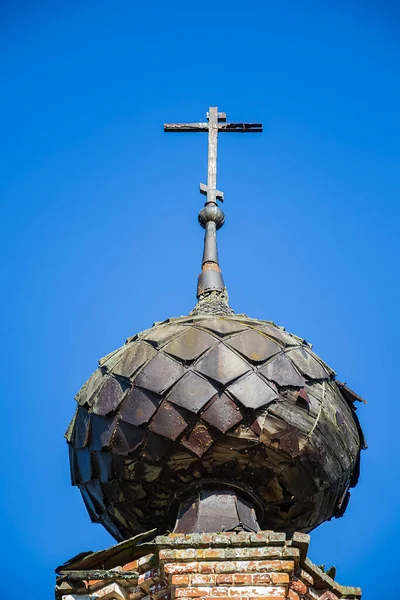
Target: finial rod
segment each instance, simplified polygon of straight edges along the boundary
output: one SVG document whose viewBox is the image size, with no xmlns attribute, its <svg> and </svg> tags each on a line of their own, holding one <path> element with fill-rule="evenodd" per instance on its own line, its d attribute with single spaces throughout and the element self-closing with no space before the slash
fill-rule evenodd
<svg viewBox="0 0 400 600">
<path fill-rule="evenodd" d="M 199 219 L 200 223 L 205 229 L 203 258 L 202 259 L 202 270 L 198 278 L 197 297 L 198 299 L 202 294 L 214 291 L 224 292 L 225 287 L 218 259 L 217 241 L 216 234 L 217 229 L 222 226 L 224 219 L 223 213 L 216 204 L 207 203 L 199 214 Z M 218 210 L 213 212 L 217 221 L 213 220 L 205 220 L 211 215 L 212 205 Z"/>
</svg>

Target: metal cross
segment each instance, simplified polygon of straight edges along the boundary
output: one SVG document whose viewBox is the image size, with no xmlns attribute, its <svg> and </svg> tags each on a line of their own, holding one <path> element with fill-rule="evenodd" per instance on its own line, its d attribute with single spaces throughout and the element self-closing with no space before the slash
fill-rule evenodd
<svg viewBox="0 0 400 600">
<path fill-rule="evenodd" d="M 216 189 L 217 151 L 218 133 L 229 132 L 245 133 L 254 132 L 262 132 L 262 124 L 258 123 L 226 123 L 226 113 L 218 112 L 218 107 L 210 107 L 207 116 L 207 122 L 191 123 L 184 123 L 164 124 L 164 132 L 208 132 L 208 173 L 207 186 L 200 183 L 200 193 L 207 195 L 207 203 L 212 203 L 216 204 L 217 200 L 224 201 L 223 193 Z"/>
</svg>

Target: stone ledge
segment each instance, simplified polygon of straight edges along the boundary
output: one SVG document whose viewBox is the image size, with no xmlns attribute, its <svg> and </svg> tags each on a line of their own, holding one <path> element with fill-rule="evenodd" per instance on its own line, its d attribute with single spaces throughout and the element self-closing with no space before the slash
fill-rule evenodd
<svg viewBox="0 0 400 600">
<path fill-rule="evenodd" d="M 158 536 L 155 540 L 155 544 L 159 549 L 168 548 L 190 548 L 194 549 L 212 547 L 221 547 L 262 546 L 260 545 L 280 546 L 291 545 L 291 540 L 286 540 L 286 533 L 270 531 L 263 531 L 258 533 L 236 532 L 193 534 L 171 534 L 167 536 Z M 305 534 L 297 534 L 297 536 L 303 536 L 309 539 Z"/>
<path fill-rule="evenodd" d="M 159 550 L 159 560 L 162 565 L 168 562 L 190 562 L 197 561 L 218 560 L 225 561 L 230 560 L 234 561 L 241 560 L 284 559 L 292 559 L 298 562 L 300 557 L 299 549 L 286 547 L 264 546 L 265 547 L 217 548 L 193 549 L 184 549 L 180 550 L 174 549 Z"/>
</svg>

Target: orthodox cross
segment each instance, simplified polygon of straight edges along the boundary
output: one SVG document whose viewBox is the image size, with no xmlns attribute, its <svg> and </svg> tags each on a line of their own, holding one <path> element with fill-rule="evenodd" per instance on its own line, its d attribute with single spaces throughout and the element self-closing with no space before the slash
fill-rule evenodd
<svg viewBox="0 0 400 600">
<path fill-rule="evenodd" d="M 224 198 L 223 192 L 218 191 L 216 187 L 217 163 L 217 153 L 218 133 L 231 132 L 241 133 L 262 132 L 262 123 L 248 123 L 234 122 L 230 123 L 226 121 L 226 113 L 218 112 L 218 107 L 210 107 L 207 116 L 207 122 L 191 123 L 182 123 L 164 124 L 164 132 L 208 132 L 208 170 L 207 185 L 200 183 L 200 193 L 207 196 L 205 205 L 199 214 L 199 222 L 205 230 L 205 235 L 202 265 L 202 271 L 199 277 L 197 293 L 198 298 L 211 292 L 225 293 L 225 288 L 218 260 L 216 237 L 216 232 L 224 223 L 224 214 L 217 204 L 217 200 L 223 202 Z"/>
<path fill-rule="evenodd" d="M 216 190 L 217 153 L 218 133 L 229 132 L 243 133 L 258 132 L 262 132 L 262 124 L 256 123 L 226 122 L 226 113 L 218 112 L 218 107 L 210 107 L 207 116 L 207 122 L 191 123 L 182 123 L 164 124 L 164 132 L 208 132 L 208 171 L 207 186 L 200 184 L 200 193 L 207 195 L 207 202 L 211 202 L 216 203 L 216 199 L 223 201 L 223 193 Z"/>
</svg>

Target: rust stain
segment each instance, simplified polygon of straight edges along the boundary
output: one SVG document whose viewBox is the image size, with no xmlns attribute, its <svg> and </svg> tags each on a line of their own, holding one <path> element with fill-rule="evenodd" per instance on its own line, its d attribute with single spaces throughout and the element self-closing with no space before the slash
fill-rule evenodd
<svg viewBox="0 0 400 600">
<path fill-rule="evenodd" d="M 218 264 L 213 262 L 205 262 L 202 267 L 202 271 L 212 271 L 221 272 L 221 270 Z"/>
</svg>

